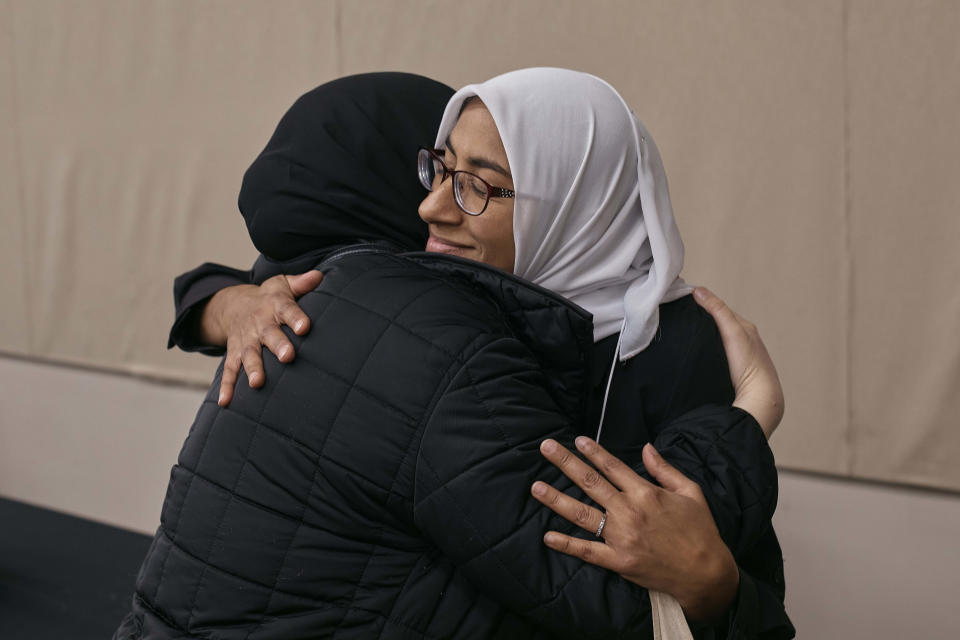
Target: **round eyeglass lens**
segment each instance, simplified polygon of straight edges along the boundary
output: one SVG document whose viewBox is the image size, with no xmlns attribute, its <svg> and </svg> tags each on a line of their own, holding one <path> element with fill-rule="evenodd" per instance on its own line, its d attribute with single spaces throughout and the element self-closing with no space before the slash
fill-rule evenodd
<svg viewBox="0 0 960 640">
<path fill-rule="evenodd" d="M 425 149 L 421 149 L 418 154 L 418 171 L 420 182 L 425 188 L 432 191 L 437 174 L 442 172 L 442 168 L 439 166 L 439 162 Z"/>
<path fill-rule="evenodd" d="M 478 177 L 465 172 L 458 172 L 455 176 L 455 196 L 462 209 L 469 214 L 478 215 L 485 209 L 488 197 L 488 190 L 485 183 Z"/>
</svg>

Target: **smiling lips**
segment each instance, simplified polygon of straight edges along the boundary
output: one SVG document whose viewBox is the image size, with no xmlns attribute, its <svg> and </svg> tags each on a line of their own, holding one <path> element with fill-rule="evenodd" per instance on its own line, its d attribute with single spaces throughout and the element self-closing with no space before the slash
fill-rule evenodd
<svg viewBox="0 0 960 640">
<path fill-rule="evenodd" d="M 439 238 L 431 234 L 425 248 L 426 252 L 433 252 L 451 254 L 456 255 L 461 254 L 470 247 L 466 245 L 457 244 L 451 241 Z"/>
</svg>

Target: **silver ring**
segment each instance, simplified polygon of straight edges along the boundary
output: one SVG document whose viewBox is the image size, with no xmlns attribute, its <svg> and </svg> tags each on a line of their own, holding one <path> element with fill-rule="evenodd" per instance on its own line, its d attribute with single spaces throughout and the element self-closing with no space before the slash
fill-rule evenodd
<svg viewBox="0 0 960 640">
<path fill-rule="evenodd" d="M 607 518 L 607 514 L 603 513 L 600 523 L 594 535 L 599 538 L 602 536 L 603 529 L 604 529 Z"/>
</svg>

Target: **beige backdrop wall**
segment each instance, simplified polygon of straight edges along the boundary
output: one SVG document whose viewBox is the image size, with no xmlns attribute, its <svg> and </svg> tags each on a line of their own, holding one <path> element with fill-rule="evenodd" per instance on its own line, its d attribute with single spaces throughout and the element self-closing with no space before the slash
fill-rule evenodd
<svg viewBox="0 0 960 640">
<path fill-rule="evenodd" d="M 163 349 L 171 318 L 171 278 L 207 259 L 244 267 L 254 258 L 235 204 L 241 176 L 288 105 L 303 91 L 344 73 L 389 69 L 417 71 L 456 86 L 524 65 L 569 66 L 602 75 L 618 87 L 656 137 L 670 175 L 675 207 L 688 246 L 687 279 L 708 284 L 759 325 L 782 373 L 789 413 L 773 443 L 781 466 L 960 490 L 960 342 L 956 335 L 960 316 L 960 185 L 956 150 L 960 147 L 960 3 L 887 0 L 727 1 L 474 1 L 470 3 L 335 0 L 302 2 L 67 1 L 0 0 L 0 324 L 0 350 L 25 357 L 63 361 L 198 384 L 209 380 L 214 363 Z"/>
</svg>

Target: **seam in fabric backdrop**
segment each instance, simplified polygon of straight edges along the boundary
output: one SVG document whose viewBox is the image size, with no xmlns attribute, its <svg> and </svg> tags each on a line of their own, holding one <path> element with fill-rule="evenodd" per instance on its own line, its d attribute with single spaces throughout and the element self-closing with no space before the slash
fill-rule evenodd
<svg viewBox="0 0 960 640">
<path fill-rule="evenodd" d="M 849 44 L 850 40 L 849 17 L 849 0 L 843 0 L 841 4 L 841 71 L 842 93 L 842 186 L 843 202 L 844 270 L 843 279 L 845 321 L 844 334 L 844 395 L 843 456 L 844 472 L 849 475 L 854 473 L 856 458 L 853 392 L 853 368 L 854 364 L 853 339 L 855 306 L 854 295 L 855 279 L 855 265 L 852 232 L 851 153 L 851 132 L 849 70 Z"/>
<path fill-rule="evenodd" d="M 19 103 L 16 26 L 15 3 L 7 0 L 5 12 L 12 18 L 7 25 L 9 40 L 8 61 L 10 68 L 11 117 L 14 161 L 16 176 L 16 204 L 18 212 L 25 211 L 25 189 L 23 175 L 22 131 L 20 115 L 21 111 Z M 26 342 L 25 349 L 28 353 L 33 351 L 35 343 L 33 327 L 28 311 L 34 308 L 29 279 L 30 267 L 33 263 L 30 253 L 31 245 L 28 240 L 27 223 L 24 215 L 17 215 L 19 235 L 24 258 L 22 266 L 21 282 L 24 304 L 22 309 Z"/>
</svg>

